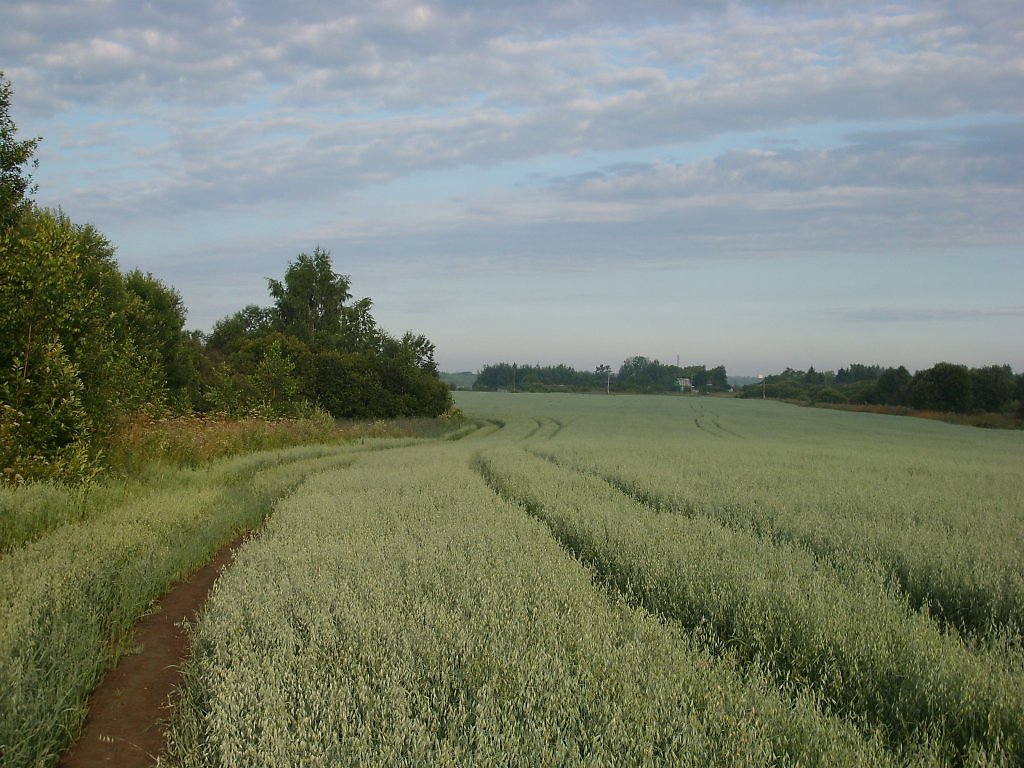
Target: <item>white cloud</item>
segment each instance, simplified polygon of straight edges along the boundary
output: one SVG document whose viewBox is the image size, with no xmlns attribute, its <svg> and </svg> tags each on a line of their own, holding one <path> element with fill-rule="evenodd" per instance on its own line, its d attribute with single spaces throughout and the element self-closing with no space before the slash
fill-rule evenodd
<svg viewBox="0 0 1024 768">
<path fill-rule="evenodd" d="M 40 196 L 111 233 L 151 231 L 154 240 L 177 241 L 187 227 L 188 247 L 232 255 L 243 231 L 259 232 L 243 242 L 254 260 L 292 240 L 348 246 L 390 265 L 418 252 L 426 272 L 440 263 L 467 269 L 508 269 L 513 261 L 543 270 L 627 263 L 650 269 L 699 259 L 766 258 L 795 253 L 920 252 L 933 248 L 1018 247 L 1022 241 L 1024 36 L 1014 0 L 845 2 L 681 3 L 664 0 L 511 0 L 502 4 L 459 0 L 294 0 L 288 3 L 184 0 L 168 3 L 11 1 L 5 6 L 0 43 L 15 90 L 15 118 L 27 135 L 43 134 Z"/>
</svg>

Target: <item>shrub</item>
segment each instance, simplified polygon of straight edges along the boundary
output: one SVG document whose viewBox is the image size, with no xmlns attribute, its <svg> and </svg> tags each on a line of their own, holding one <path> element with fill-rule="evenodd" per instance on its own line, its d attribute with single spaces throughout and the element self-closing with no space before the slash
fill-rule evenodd
<svg viewBox="0 0 1024 768">
<path fill-rule="evenodd" d="M 830 404 L 840 404 L 848 402 L 848 398 L 842 393 L 834 388 L 826 387 L 815 392 L 812 398 L 812 402 Z"/>
</svg>

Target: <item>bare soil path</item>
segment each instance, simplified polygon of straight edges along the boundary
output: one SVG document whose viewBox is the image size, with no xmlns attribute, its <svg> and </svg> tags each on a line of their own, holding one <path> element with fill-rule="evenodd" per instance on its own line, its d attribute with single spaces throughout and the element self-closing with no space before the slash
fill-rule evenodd
<svg viewBox="0 0 1024 768">
<path fill-rule="evenodd" d="M 171 694 L 181 680 L 180 667 L 189 652 L 189 636 L 181 624 L 183 620 L 193 621 L 204 604 L 211 588 L 223 567 L 228 564 L 244 537 L 240 537 L 219 551 L 209 563 L 186 580 L 176 584 L 157 601 L 153 610 L 136 625 L 131 645 L 139 649 L 138 653 L 123 656 L 116 667 L 109 671 L 89 699 L 88 715 L 79 739 L 64 755 L 59 764 L 63 768 L 93 768 L 97 766 L 117 766 L 121 768 L 152 767 L 165 746 L 164 728 L 171 713 Z"/>
</svg>

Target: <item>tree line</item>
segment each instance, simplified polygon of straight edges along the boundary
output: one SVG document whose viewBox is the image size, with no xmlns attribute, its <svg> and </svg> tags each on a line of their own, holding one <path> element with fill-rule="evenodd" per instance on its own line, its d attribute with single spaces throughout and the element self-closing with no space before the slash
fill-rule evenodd
<svg viewBox="0 0 1024 768">
<path fill-rule="evenodd" d="M 819 403 L 903 406 L 921 410 L 960 413 L 980 412 L 1005 413 L 1015 410 L 1024 417 L 1024 374 L 1015 374 L 1009 365 L 994 365 L 972 368 L 959 364 L 941 362 L 911 374 L 905 366 L 885 367 L 877 365 L 854 364 L 836 371 L 817 371 L 812 367 L 805 371 L 788 368 L 781 373 L 768 376 L 760 383 L 747 385 L 740 392 L 741 397 L 763 397 Z"/>
<path fill-rule="evenodd" d="M 593 371 L 576 369 L 565 364 L 543 366 L 503 362 L 483 366 L 476 378 L 473 389 L 489 391 L 501 390 L 535 392 L 568 391 L 577 392 L 606 391 L 641 393 L 654 393 L 676 391 L 684 388 L 708 392 L 721 392 L 729 389 L 725 366 L 708 369 L 703 365 L 680 366 L 665 364 L 641 355 L 626 359 L 615 373 L 607 364 L 598 365 Z"/>
<path fill-rule="evenodd" d="M 376 325 L 370 298 L 352 299 L 349 276 L 335 273 L 328 252 L 318 248 L 291 261 L 281 279 L 268 279 L 271 306 L 250 305 L 218 322 L 209 335 L 185 329 L 186 312 L 179 292 L 150 273 L 119 271 L 113 245 L 94 226 L 73 223 L 62 211 L 40 208 L 33 203 L 36 138 L 20 139 L 10 114 L 11 84 L 0 71 L 0 467 L 4 479 L 39 477 L 81 479 L 100 469 L 104 443 L 123 420 L 142 412 L 173 414 L 213 412 L 230 416 L 291 417 L 328 414 L 336 418 L 372 418 L 439 415 L 451 405 L 450 394 L 437 376 L 433 345 L 426 337 L 410 332 L 396 339 Z"/>
</svg>

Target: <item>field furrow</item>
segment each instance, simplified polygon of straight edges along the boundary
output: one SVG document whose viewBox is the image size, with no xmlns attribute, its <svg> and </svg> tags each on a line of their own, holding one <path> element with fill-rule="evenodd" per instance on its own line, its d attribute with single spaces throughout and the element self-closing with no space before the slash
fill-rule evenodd
<svg viewBox="0 0 1024 768">
<path fill-rule="evenodd" d="M 122 651 L 126 633 L 147 607 L 168 585 L 206 561 L 221 546 L 240 532 L 258 525 L 276 500 L 312 472 L 353 459 L 341 450 L 318 447 L 272 452 L 217 462 L 207 470 L 177 472 L 162 489 L 103 511 L 82 522 L 65 524 L 44 538 L 8 553 L 0 562 L 0 684 L 0 766 L 51 765 L 74 738 L 85 715 L 85 699 L 110 663 Z"/>
<path fill-rule="evenodd" d="M 376 455 L 343 472 L 318 475 L 280 505 L 260 537 L 246 545 L 217 586 L 197 630 L 181 707 L 172 734 L 171 763 L 181 766 L 503 765 L 507 766 L 804 765 L 886 765 L 894 762 L 878 743 L 837 718 L 822 715 L 812 696 L 781 696 L 772 683 L 755 675 L 746 677 L 693 642 L 687 634 L 619 601 L 610 601 L 585 568 L 566 555 L 545 527 L 494 495 L 468 465 L 469 454 L 458 443 L 399 455 Z"/>
<path fill-rule="evenodd" d="M 86 694 L 114 657 L 127 652 L 128 629 L 154 598 L 232 537 L 269 520 L 224 572 L 194 632 L 193 652 L 162 764 L 185 768 L 412 765 L 599 766 L 1014 766 L 1024 764 L 1024 435 L 907 419 L 794 408 L 768 402 L 710 398 L 488 394 L 458 393 L 468 417 L 459 430 L 427 440 L 371 440 L 341 448 L 305 448 L 215 462 L 203 470 L 160 473 L 88 498 L 44 486 L 4 498 L 0 572 L 0 766 L 53 765 L 83 720 Z"/>
<path fill-rule="evenodd" d="M 657 512 L 713 520 L 737 531 L 748 531 L 772 541 L 793 543 L 840 568 L 855 568 L 866 562 L 875 563 L 894 581 L 916 609 L 927 610 L 933 617 L 954 629 L 972 636 L 1008 633 L 1019 636 L 1024 632 L 1024 552 L 989 526 L 984 518 L 975 521 L 978 529 L 962 533 L 925 518 L 893 525 L 896 514 L 876 515 L 852 509 L 841 500 L 823 507 L 791 503 L 784 497 L 768 504 L 760 500 L 727 501 L 694 491 L 668 472 L 651 468 L 651 464 L 638 462 L 635 466 L 644 468 L 641 475 L 606 465 L 593 456 L 584 459 L 567 452 L 534 449 L 534 453 L 562 465 L 599 477 L 615 488 Z"/>
<path fill-rule="evenodd" d="M 709 519 L 657 514 L 596 478 L 579 474 L 522 451 L 488 451 L 477 463 L 482 474 L 499 494 L 520 504 L 548 524 L 560 542 L 626 596 L 690 629 L 709 627 L 722 645 L 748 662 L 772 671 L 779 680 L 818 691 L 834 710 L 884 729 L 891 744 L 906 746 L 930 741 L 945 758 L 956 761 L 978 754 L 1002 755 L 1008 762 L 1024 759 L 1024 674 L 997 654 L 969 649 L 955 636 L 944 634 L 929 618 L 911 610 L 886 584 L 885 577 L 869 564 L 842 574 L 800 548 L 771 542 L 745 531 L 732 530 Z"/>
</svg>

